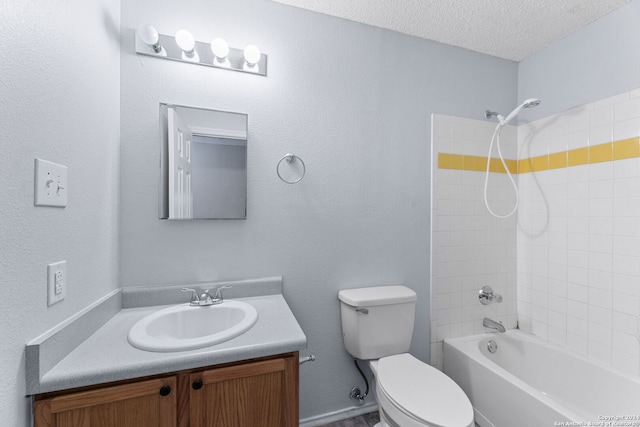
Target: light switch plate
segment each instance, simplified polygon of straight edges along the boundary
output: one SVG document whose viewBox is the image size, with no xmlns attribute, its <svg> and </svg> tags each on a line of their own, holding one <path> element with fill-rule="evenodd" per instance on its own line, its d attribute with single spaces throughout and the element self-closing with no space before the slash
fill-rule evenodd
<svg viewBox="0 0 640 427">
<path fill-rule="evenodd" d="M 67 280 L 66 265 L 66 261 L 59 261 L 61 262 L 52 263 L 47 265 L 47 296 L 48 306 L 52 305 L 62 300 L 66 297 Z"/>
<path fill-rule="evenodd" d="M 36 206 L 67 207 L 68 182 L 67 177 L 67 167 L 59 164 L 36 158 L 35 161 L 35 177 L 34 202 Z"/>
</svg>

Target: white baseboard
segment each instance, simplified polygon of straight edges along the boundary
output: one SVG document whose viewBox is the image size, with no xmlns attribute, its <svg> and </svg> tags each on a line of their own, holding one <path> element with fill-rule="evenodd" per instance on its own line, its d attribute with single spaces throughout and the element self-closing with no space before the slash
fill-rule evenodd
<svg viewBox="0 0 640 427">
<path fill-rule="evenodd" d="M 354 417 L 368 413 L 377 411 L 378 407 L 376 403 L 373 403 L 362 406 L 347 408 L 333 412 L 306 418 L 300 420 L 299 427 L 315 427 L 337 421 Z"/>
</svg>

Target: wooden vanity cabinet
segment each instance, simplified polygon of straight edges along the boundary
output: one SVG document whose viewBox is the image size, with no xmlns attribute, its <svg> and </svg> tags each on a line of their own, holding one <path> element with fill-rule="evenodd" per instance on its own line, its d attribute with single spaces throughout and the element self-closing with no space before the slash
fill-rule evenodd
<svg viewBox="0 0 640 427">
<path fill-rule="evenodd" d="M 276 356 L 229 364 L 173 373 L 165 376 L 93 388 L 34 396 L 34 427 L 291 427 L 298 426 L 298 352 L 293 352 Z"/>
</svg>

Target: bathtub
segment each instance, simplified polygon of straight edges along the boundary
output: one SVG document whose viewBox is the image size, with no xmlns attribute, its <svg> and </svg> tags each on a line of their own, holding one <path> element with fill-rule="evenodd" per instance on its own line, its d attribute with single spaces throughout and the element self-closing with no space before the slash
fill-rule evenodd
<svg viewBox="0 0 640 427">
<path fill-rule="evenodd" d="M 456 381 L 466 393 L 474 407 L 475 421 L 480 427 L 619 426 L 640 427 L 640 378 L 628 377 L 605 366 L 546 343 L 530 335 L 517 330 L 511 330 L 503 334 L 492 333 L 444 340 L 444 372 Z M 495 353 L 489 353 L 488 346 L 490 339 L 498 345 Z"/>
</svg>

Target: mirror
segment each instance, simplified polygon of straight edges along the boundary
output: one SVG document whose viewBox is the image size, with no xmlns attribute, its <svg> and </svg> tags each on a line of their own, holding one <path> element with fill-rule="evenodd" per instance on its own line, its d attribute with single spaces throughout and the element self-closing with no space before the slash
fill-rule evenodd
<svg viewBox="0 0 640 427">
<path fill-rule="evenodd" d="M 180 220 L 197 219 L 246 219 L 247 175 L 247 115 L 244 114 L 160 103 L 160 139 L 161 151 L 159 197 L 159 218 Z"/>
</svg>

